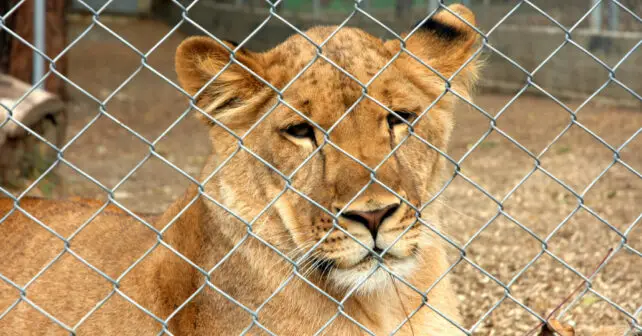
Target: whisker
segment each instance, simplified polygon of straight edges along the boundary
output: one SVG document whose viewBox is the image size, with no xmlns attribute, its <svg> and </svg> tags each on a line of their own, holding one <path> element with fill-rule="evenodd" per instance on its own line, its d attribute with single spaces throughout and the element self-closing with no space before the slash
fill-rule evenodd
<svg viewBox="0 0 642 336">
<path fill-rule="evenodd" d="M 396 293 L 403 312 L 406 317 L 408 323 L 410 327 L 412 335 L 414 336 L 415 335 L 413 326 L 406 308 L 401 297 L 401 295 L 398 288 L 394 278 L 389 272 L 388 274 L 389 276 L 391 281 L 390 281 L 395 290 Z"/>
<path fill-rule="evenodd" d="M 460 216 L 461 216 L 479 223 L 485 224 L 487 222 L 486 221 L 480 218 L 465 213 L 460 210 L 453 207 L 448 204 L 441 199 L 439 198 L 446 198 L 446 200 L 448 200 L 445 196 L 441 195 L 433 200 L 437 202 L 441 205 L 451 210 Z M 430 196 L 434 198 L 434 194 L 431 193 Z"/>
</svg>

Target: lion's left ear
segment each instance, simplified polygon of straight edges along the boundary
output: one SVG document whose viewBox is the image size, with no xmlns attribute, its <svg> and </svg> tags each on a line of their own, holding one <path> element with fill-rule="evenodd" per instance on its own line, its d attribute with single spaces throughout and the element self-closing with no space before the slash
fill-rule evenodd
<svg viewBox="0 0 642 336">
<path fill-rule="evenodd" d="M 188 38 L 180 44 L 176 51 L 175 66 L 179 82 L 186 92 L 193 96 L 198 93 L 198 97 L 194 97 L 198 106 L 202 108 L 212 117 L 219 118 L 228 115 L 238 122 L 243 122 L 250 117 L 249 113 L 235 113 L 244 110 L 244 106 L 252 106 L 258 92 L 265 89 L 264 85 L 251 73 L 239 65 L 230 61 L 230 51 L 236 47 L 229 41 L 224 45 L 208 37 L 197 36 Z M 237 61 L 261 77 L 263 69 L 260 62 L 260 55 L 241 49 L 235 55 Z M 216 80 L 210 82 L 214 76 Z"/>
<path fill-rule="evenodd" d="M 406 41 L 406 49 L 415 56 L 438 71 L 442 76 L 449 78 L 466 63 L 465 67 L 453 80 L 452 85 L 466 94 L 477 79 L 478 61 L 474 60 L 468 62 L 477 50 L 480 36 L 472 27 L 476 25 L 475 15 L 467 8 L 459 4 L 448 6 L 448 10 L 441 10 L 432 17 L 424 22 Z M 400 59 L 411 65 L 415 70 L 432 72 L 404 52 Z M 386 46 L 391 52 L 396 53 L 400 50 L 400 42 L 396 40 L 386 41 Z M 401 36 L 406 38 L 407 33 Z M 451 11 L 457 15 L 452 14 Z"/>
</svg>

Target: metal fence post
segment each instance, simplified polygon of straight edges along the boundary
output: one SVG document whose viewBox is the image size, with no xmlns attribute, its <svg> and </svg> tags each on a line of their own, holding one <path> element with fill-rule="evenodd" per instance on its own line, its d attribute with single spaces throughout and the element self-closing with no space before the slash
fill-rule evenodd
<svg viewBox="0 0 642 336">
<path fill-rule="evenodd" d="M 611 31 L 615 31 L 619 30 L 619 10 L 618 6 L 615 2 L 611 1 L 610 3 L 609 1 L 609 12 L 608 29 Z"/>
<path fill-rule="evenodd" d="M 591 20 L 590 18 L 591 29 L 597 31 L 601 31 L 602 27 L 602 19 L 603 15 L 602 6 L 601 0 L 592 0 L 592 6 L 598 5 L 592 10 L 591 15 Z"/>
<path fill-rule="evenodd" d="M 45 29 L 46 25 L 45 18 L 46 7 L 45 0 L 35 0 L 34 5 L 33 21 L 34 37 L 34 46 L 44 54 L 46 54 L 45 35 Z M 43 57 L 39 55 L 37 51 L 33 51 L 33 69 L 32 80 L 34 85 L 44 77 L 44 63 L 45 61 Z"/>
<path fill-rule="evenodd" d="M 315 19 L 319 19 L 321 11 L 321 5 L 320 0 L 314 0 L 312 1 L 313 9 L 313 16 Z"/>
</svg>

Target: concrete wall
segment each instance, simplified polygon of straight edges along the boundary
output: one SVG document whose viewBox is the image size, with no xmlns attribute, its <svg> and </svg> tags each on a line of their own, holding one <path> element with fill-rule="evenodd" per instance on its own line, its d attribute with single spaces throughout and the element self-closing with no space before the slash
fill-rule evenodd
<svg viewBox="0 0 642 336">
<path fill-rule="evenodd" d="M 531 27 L 506 23 L 500 26 L 489 35 L 488 43 L 520 66 L 523 70 L 490 49 L 485 50 L 486 66 L 482 76 L 481 89 L 513 94 L 527 83 L 528 74 L 523 71 L 532 72 L 532 81 L 542 89 L 560 99 L 571 99 L 585 100 L 607 83 L 610 73 L 604 65 L 613 68 L 628 53 L 626 60 L 620 64 L 614 73 L 615 78 L 636 93 L 632 94 L 614 83 L 607 85 L 591 101 L 642 108 L 642 46 L 642 33 L 598 33 L 580 29 L 572 32 L 572 43 L 566 40 L 564 31 L 555 27 Z M 220 38 L 239 42 L 245 40 L 270 14 L 264 9 L 239 9 L 229 5 L 216 4 L 210 1 L 200 1 L 189 13 L 189 17 L 205 29 Z M 296 32 L 292 28 L 273 16 L 265 26 L 248 41 L 246 46 L 253 50 L 264 50 L 274 46 Z M 310 14 L 282 12 L 282 17 L 301 30 L 320 24 L 338 24 L 345 16 L 329 16 L 316 20 Z M 180 8 L 165 0 L 155 0 L 152 9 L 153 14 L 171 24 L 178 23 L 182 14 Z M 391 38 L 390 34 L 375 22 L 362 15 L 350 19 L 349 25 L 359 27 L 383 38 Z M 498 19 L 496 15 L 473 8 L 477 14 L 480 28 L 485 31 L 494 26 Z M 400 32 L 411 26 L 413 22 L 397 22 L 387 17 L 380 20 L 395 31 Z M 181 27 L 186 33 L 204 35 L 201 31 L 185 21 Z M 531 87 L 528 92 L 536 94 L 544 94 L 539 90 Z M 595 56 L 599 62 L 585 52 L 581 48 Z M 548 58 L 558 48 L 556 55 Z M 417 18 L 425 14 L 417 12 Z"/>
<path fill-rule="evenodd" d="M 634 33 L 611 36 L 603 34 L 596 34 L 589 31 L 578 31 L 572 34 L 572 43 L 565 39 L 565 33 L 556 29 L 539 29 L 535 28 L 527 30 L 517 27 L 505 27 L 490 36 L 489 41 L 491 45 L 517 63 L 525 70 L 532 73 L 533 82 L 549 93 L 559 98 L 571 98 L 584 100 L 604 86 L 603 90 L 595 96 L 594 101 L 642 108 L 642 47 L 640 43 L 642 34 Z M 528 75 L 497 53 L 488 53 L 488 65 L 483 74 L 483 85 L 487 88 L 513 92 L 527 83 Z M 615 69 L 612 73 L 615 79 L 629 88 L 634 94 L 629 92 L 613 81 L 607 85 L 611 72 L 608 68 Z M 531 89 L 530 92 L 541 93 Z M 620 63 L 627 54 L 626 60 Z M 549 58 L 557 50 L 556 54 Z"/>
</svg>

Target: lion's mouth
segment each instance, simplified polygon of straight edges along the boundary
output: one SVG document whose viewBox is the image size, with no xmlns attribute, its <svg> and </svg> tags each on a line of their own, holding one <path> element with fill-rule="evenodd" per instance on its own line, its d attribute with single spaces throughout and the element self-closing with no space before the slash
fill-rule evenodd
<svg viewBox="0 0 642 336">
<path fill-rule="evenodd" d="M 329 259 L 317 262 L 316 266 L 323 281 L 335 288 L 342 290 L 348 290 L 353 289 L 360 293 L 369 293 L 383 288 L 387 288 L 390 281 L 397 277 L 406 278 L 412 275 L 415 270 L 417 265 L 416 258 L 412 255 L 402 257 L 388 253 L 376 256 L 371 253 L 362 258 L 357 262 L 350 265 L 341 265 L 337 262 Z"/>
<path fill-rule="evenodd" d="M 349 270 L 359 270 L 362 268 L 369 268 L 373 266 L 377 263 L 382 263 L 388 266 L 401 261 L 406 261 L 412 257 L 412 255 L 406 256 L 396 256 L 389 252 L 388 252 L 381 257 L 382 249 L 376 247 L 372 250 L 377 254 L 376 256 L 371 253 L 366 255 L 362 259 L 351 265 L 341 266 L 338 263 L 331 259 L 323 258 L 318 258 L 314 264 L 317 269 L 324 274 L 326 274 L 334 269 Z"/>
</svg>

